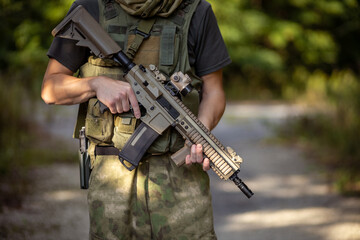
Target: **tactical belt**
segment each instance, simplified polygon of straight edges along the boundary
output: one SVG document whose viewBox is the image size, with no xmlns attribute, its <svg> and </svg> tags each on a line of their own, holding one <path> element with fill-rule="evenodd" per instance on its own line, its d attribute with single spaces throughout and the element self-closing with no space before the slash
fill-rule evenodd
<svg viewBox="0 0 360 240">
<path fill-rule="evenodd" d="M 95 153 L 96 157 L 98 155 L 119 155 L 119 150 L 117 148 L 110 146 L 96 146 L 95 149 Z"/>
<path fill-rule="evenodd" d="M 104 155 L 114 155 L 118 156 L 120 151 L 116 148 L 112 146 L 95 146 L 95 156 Z M 164 154 L 165 153 L 147 153 L 146 156 L 156 156 Z"/>
</svg>

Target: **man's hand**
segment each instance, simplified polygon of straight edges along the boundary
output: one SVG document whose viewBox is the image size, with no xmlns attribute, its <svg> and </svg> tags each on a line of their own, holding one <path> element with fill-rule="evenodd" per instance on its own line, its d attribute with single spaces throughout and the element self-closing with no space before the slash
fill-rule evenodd
<svg viewBox="0 0 360 240">
<path fill-rule="evenodd" d="M 203 169 L 204 171 L 208 171 L 210 168 L 210 161 L 208 158 L 204 158 L 203 153 L 203 149 L 201 144 L 193 144 L 191 148 L 191 154 L 186 156 L 185 163 L 188 165 L 195 164 L 193 163 L 198 163 L 203 165 Z"/>
<path fill-rule="evenodd" d="M 202 100 L 199 107 L 199 113 L 198 118 L 204 125 L 206 127 L 211 130 L 216 126 L 220 119 L 225 109 L 225 95 L 222 84 L 222 69 L 220 69 L 215 72 L 205 75 L 201 77 L 203 81 L 202 96 Z M 186 157 L 185 162 L 188 165 L 195 163 L 199 163 L 203 165 L 203 170 L 206 171 L 210 169 L 210 162 L 208 158 L 204 158 L 203 153 L 203 149 L 200 144 L 196 145 L 194 144 L 191 148 L 191 154 Z"/>
<path fill-rule="evenodd" d="M 93 86 L 96 92 L 96 95 L 99 100 L 109 108 L 112 114 L 121 113 L 129 111 L 131 106 L 133 110 L 134 114 L 137 119 L 141 117 L 140 109 L 135 94 L 133 90 L 128 82 L 121 81 L 112 79 L 107 77 L 102 76 L 93 80 Z"/>
<path fill-rule="evenodd" d="M 139 105 L 130 84 L 124 81 L 115 80 L 104 76 L 99 76 L 83 78 L 78 78 L 73 76 L 73 72 L 54 59 L 50 59 L 44 78 L 42 88 L 42 93 L 41 95 L 44 101 L 48 104 L 63 104 L 65 105 L 76 104 L 87 101 L 89 98 L 96 97 L 110 109 L 111 113 L 115 114 L 129 111 L 131 105 L 136 118 L 140 118 L 141 116 Z"/>
</svg>

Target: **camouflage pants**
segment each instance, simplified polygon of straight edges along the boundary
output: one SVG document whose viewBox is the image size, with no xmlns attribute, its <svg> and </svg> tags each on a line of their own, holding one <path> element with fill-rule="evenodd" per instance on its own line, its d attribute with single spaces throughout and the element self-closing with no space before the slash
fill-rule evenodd
<svg viewBox="0 0 360 240">
<path fill-rule="evenodd" d="M 188 239 L 216 239 L 213 224 L 209 179 L 207 173 L 202 170 L 199 164 L 177 168 L 172 162 L 169 155 L 160 156 L 152 156 L 143 160 L 137 168 L 131 172 L 124 168 L 116 156 L 97 156 L 91 176 L 88 198 L 90 217 L 90 239 Z"/>
</svg>

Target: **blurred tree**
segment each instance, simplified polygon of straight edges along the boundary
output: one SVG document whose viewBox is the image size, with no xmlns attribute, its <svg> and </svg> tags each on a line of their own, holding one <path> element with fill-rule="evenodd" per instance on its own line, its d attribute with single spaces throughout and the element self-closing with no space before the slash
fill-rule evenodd
<svg viewBox="0 0 360 240">
<path fill-rule="evenodd" d="M 27 1 L 23 0 L 0 0 L 0 31 L 1 35 L 0 40 L 0 107 L 2 111 L 0 118 L 0 180 L 2 184 L 0 187 L 0 211 L 4 204 L 17 207 L 20 205 L 20 201 L 26 180 L 20 174 L 32 160 L 28 153 L 33 141 L 32 137 L 36 128 L 32 123 L 34 111 L 32 107 L 33 99 L 39 99 L 42 77 L 46 67 L 47 60 L 46 52 L 51 42 L 51 30 L 64 16 L 72 1 L 68 0 L 56 0 L 52 1 L 40 0 Z M 33 155 L 33 159 L 40 159 L 39 154 Z M 4 187 L 6 183 L 11 183 L 11 186 Z"/>
<path fill-rule="evenodd" d="M 233 61 L 232 66 L 225 71 L 226 76 L 225 85 L 230 98 L 238 96 L 245 98 L 283 98 L 305 102 L 313 108 L 322 107 L 322 112 L 310 117 L 301 118 L 297 121 L 292 121 L 285 131 L 291 139 L 304 140 L 311 148 L 312 153 L 316 154 L 316 159 L 329 167 L 328 173 L 334 178 L 340 191 L 360 193 L 360 144 L 357 139 L 360 132 L 360 106 L 359 102 L 360 88 L 359 76 L 360 72 L 360 50 L 358 43 L 360 36 L 360 16 L 359 1 L 353 0 L 275 0 L 271 1 L 253 0 L 226 0 L 220 1 L 210 0 L 217 16 L 224 38 Z"/>
<path fill-rule="evenodd" d="M 72 1 L 68 0 L 63 1 L 61 0 L 50 1 L 42 0 L 27 1 L 21 0 L 0 0 L 0 19 L 1 23 L 0 28 L 2 35 L 0 39 L 0 71 L 1 81 L 10 83 L 15 81 L 24 86 L 32 93 L 38 94 L 41 80 L 45 69 L 44 68 L 47 61 L 46 52 L 50 44 L 52 38 L 51 33 L 52 28 L 63 18 Z"/>
<path fill-rule="evenodd" d="M 212 5 L 233 62 L 224 72 L 226 78 L 225 87 L 229 98 L 255 98 L 259 99 L 280 98 L 295 99 L 306 98 L 318 103 L 324 101 L 334 109 L 331 118 L 324 118 L 334 122 L 320 125 L 329 127 L 321 132 L 337 137 L 324 137 L 323 144 L 330 146 L 339 146 L 353 156 L 349 157 L 351 165 L 360 158 L 359 143 L 347 144 L 359 134 L 360 110 L 359 97 L 360 91 L 359 70 L 360 62 L 360 49 L 358 45 L 360 34 L 360 21 L 359 0 L 275 0 L 271 1 L 255 0 L 208 0 Z M 18 161 L 16 156 L 23 147 L 29 131 L 30 107 L 29 95 L 39 100 L 42 77 L 48 60 L 46 54 L 52 39 L 51 30 L 65 15 L 73 0 L 35 0 L 31 1 L 19 0 L 0 0 L 0 31 L 2 35 L 0 39 L 0 105 L 4 110 L 0 117 L 0 173 L 8 164 Z"/>
<path fill-rule="evenodd" d="M 299 70 L 307 75 L 317 70 L 321 70 L 330 75 L 334 69 L 350 69 L 356 73 L 359 73 L 360 48 L 357 47 L 357 42 L 360 36 L 360 14 L 357 0 L 320 0 L 316 1 L 304 0 L 292 0 L 288 1 L 280 0 L 269 1 L 253 0 L 228 0 L 218 1 L 210 0 L 218 19 L 219 24 L 233 61 L 232 66 L 226 71 L 229 80 L 227 84 L 237 84 L 239 89 L 249 86 L 254 91 L 259 89 L 266 90 L 273 97 L 293 97 L 287 95 L 289 87 L 294 87 L 298 91 L 305 90 L 306 80 L 298 77 Z M 252 91 L 249 96 L 254 95 Z"/>
</svg>

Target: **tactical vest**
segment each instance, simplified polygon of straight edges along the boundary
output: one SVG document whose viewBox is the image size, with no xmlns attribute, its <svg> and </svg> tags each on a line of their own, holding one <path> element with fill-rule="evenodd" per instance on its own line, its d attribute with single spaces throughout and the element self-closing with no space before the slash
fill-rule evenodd
<svg viewBox="0 0 360 240">
<path fill-rule="evenodd" d="M 174 72 L 181 71 L 187 74 L 191 77 L 194 88 L 187 96 L 182 99 L 184 103 L 193 113 L 197 114 L 200 100 L 199 95 L 199 91 L 201 90 L 202 82 L 200 78 L 196 76 L 189 63 L 187 43 L 188 33 L 191 18 L 200 0 L 184 0 L 177 10 L 169 18 L 164 18 L 158 17 L 150 19 L 140 19 L 129 15 L 116 3 L 112 0 L 99 0 L 99 23 L 119 45 L 136 64 L 141 64 L 146 67 L 150 64 L 156 65 L 161 72 L 167 77 L 171 76 Z M 99 107 L 99 103 L 96 98 L 92 98 L 87 103 L 80 106 L 79 113 L 84 110 L 87 114 L 79 114 L 77 126 L 83 117 L 85 120 L 85 132 L 92 145 L 111 145 L 121 149 L 134 131 L 139 121 L 129 114 L 121 114 L 113 115 L 108 111 L 101 113 Z M 106 76 L 123 81 L 123 70 L 118 64 L 109 59 L 100 59 L 90 55 L 88 62 L 80 68 L 80 77 L 101 76 Z M 174 130 L 168 129 L 154 142 L 148 150 L 148 152 L 154 154 L 168 152 L 175 152 L 183 146 L 184 142 L 181 136 Z"/>
</svg>

